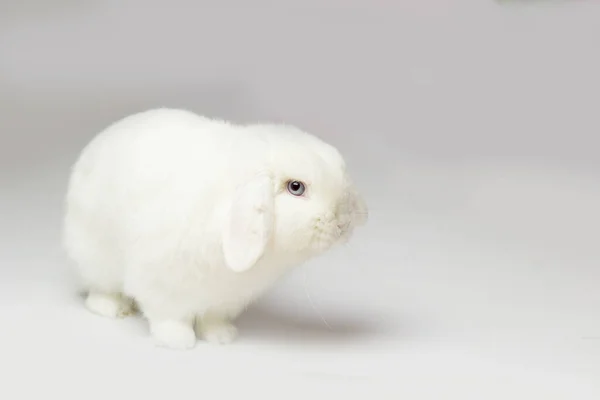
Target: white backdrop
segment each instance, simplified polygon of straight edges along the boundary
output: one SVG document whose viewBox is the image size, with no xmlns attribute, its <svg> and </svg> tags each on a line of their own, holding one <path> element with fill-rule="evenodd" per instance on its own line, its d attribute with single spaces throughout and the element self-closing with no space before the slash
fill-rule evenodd
<svg viewBox="0 0 600 400">
<path fill-rule="evenodd" d="M 368 0 L 224 1 L 0 1 L 0 324 L 0 397 L 14 399 L 57 394 L 65 398 L 114 396 L 203 396 L 210 393 L 292 397 L 336 395 L 398 399 L 598 399 L 600 395 L 600 296 L 599 285 L 600 191 L 600 3 L 592 1 L 398 1 Z M 62 201 L 70 164 L 94 134 L 122 115 L 156 106 L 185 107 L 204 114 L 240 121 L 286 121 L 319 135 L 341 148 L 371 207 L 371 221 L 348 245 L 298 269 L 240 319 L 240 341 L 225 348 L 201 343 L 187 354 L 153 348 L 143 321 L 132 319 L 116 322 L 90 315 L 83 307 L 59 244 Z"/>
</svg>

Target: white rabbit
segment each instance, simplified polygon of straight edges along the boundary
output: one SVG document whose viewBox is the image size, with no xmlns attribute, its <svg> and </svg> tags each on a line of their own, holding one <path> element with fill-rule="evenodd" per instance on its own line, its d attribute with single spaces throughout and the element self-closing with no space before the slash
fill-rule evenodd
<svg viewBox="0 0 600 400">
<path fill-rule="evenodd" d="M 189 111 L 164 108 L 134 114 L 115 122 L 98 135 L 84 148 L 71 173 L 66 200 L 64 243 L 68 255 L 74 262 L 87 296 L 85 303 L 90 311 L 109 317 L 123 317 L 139 309 L 149 322 L 151 335 L 158 345 L 179 349 L 192 348 L 196 342 L 196 334 L 211 342 L 226 343 L 234 339 L 238 332 L 232 321 L 287 270 L 349 238 L 356 226 L 363 225 L 367 219 L 367 207 L 348 177 L 343 158 L 335 148 L 316 137 L 291 126 L 271 124 L 238 125 L 199 116 Z"/>
</svg>

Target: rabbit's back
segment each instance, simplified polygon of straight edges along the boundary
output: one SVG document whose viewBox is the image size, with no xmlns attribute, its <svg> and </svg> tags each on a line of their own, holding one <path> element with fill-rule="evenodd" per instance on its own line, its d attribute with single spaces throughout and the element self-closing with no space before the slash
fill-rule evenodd
<svg viewBox="0 0 600 400">
<path fill-rule="evenodd" d="M 224 123 L 210 120 L 182 110 L 160 109 L 132 115 L 113 124 L 96 136 L 82 152 L 72 171 L 67 192 L 64 231 L 64 243 L 69 256 L 74 260 L 86 286 L 101 286 L 105 290 L 122 290 L 124 269 L 132 258 L 145 254 L 150 258 L 153 251 L 161 252 L 161 245 L 142 249 L 138 246 L 148 246 L 150 238 L 155 238 L 166 250 L 170 240 L 181 239 L 180 235 L 194 218 L 195 225 L 203 227 L 196 239 L 208 247 L 214 235 L 209 238 L 211 227 L 216 225 L 217 209 L 225 195 L 231 144 L 235 139 L 234 129 Z"/>
</svg>

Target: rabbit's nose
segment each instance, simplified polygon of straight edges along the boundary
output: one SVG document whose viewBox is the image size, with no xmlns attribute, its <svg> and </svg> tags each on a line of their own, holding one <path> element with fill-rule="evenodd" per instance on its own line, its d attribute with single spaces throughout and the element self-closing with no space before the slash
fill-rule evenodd
<svg viewBox="0 0 600 400">
<path fill-rule="evenodd" d="M 345 232 L 349 229 L 351 222 L 349 219 L 345 219 L 347 220 L 342 220 L 337 222 L 337 226 L 338 228 L 341 232 Z"/>
</svg>

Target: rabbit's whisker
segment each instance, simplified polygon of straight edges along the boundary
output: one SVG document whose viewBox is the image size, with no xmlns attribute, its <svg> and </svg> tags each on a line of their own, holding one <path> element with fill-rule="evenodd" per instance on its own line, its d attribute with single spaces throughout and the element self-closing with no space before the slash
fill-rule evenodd
<svg viewBox="0 0 600 400">
<path fill-rule="evenodd" d="M 321 313 L 319 311 L 316 307 L 308 291 L 307 286 L 307 281 L 308 275 L 306 271 L 304 273 L 304 277 L 303 288 L 306 296 L 312 308 L 317 314 L 325 325 L 331 330 L 332 328 Z"/>
</svg>

